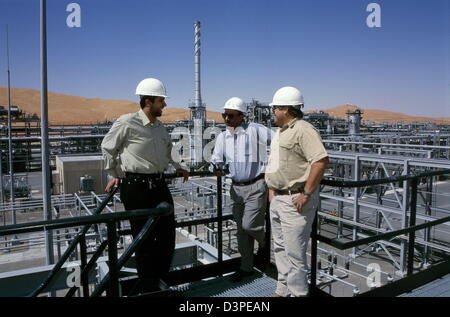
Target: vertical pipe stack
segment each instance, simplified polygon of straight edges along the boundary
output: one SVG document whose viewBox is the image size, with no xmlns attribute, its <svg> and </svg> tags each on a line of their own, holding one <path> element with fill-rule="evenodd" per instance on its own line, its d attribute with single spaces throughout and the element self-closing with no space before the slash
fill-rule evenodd
<svg viewBox="0 0 450 317">
<path fill-rule="evenodd" d="M 195 93 L 193 106 L 191 108 L 191 119 L 193 122 L 193 140 L 191 148 L 193 148 L 191 156 L 192 167 L 196 167 L 201 166 L 203 162 L 203 149 L 204 145 L 203 132 L 205 124 L 206 117 L 206 113 L 205 108 L 202 104 L 201 94 L 200 75 L 200 56 L 201 52 L 200 47 L 200 21 L 194 21 L 194 51 L 195 73 Z"/>
<path fill-rule="evenodd" d="M 200 75 L 200 56 L 201 52 L 200 47 L 201 43 L 200 42 L 200 21 L 195 21 L 194 24 L 194 48 L 195 70 L 195 94 L 194 103 L 195 107 L 199 108 L 202 104 L 201 96 Z"/>
</svg>

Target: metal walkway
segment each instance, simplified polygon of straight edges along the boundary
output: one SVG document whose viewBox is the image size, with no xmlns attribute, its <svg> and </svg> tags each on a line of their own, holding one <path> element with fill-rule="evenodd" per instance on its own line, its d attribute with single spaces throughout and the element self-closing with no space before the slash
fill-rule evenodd
<svg viewBox="0 0 450 317">
<path fill-rule="evenodd" d="M 420 287 L 410 292 L 401 295 L 398 297 L 450 297 L 450 273 L 441 278 Z"/>
<path fill-rule="evenodd" d="M 173 289 L 182 294 L 183 297 L 271 297 L 275 290 L 276 286 L 276 281 L 263 273 L 257 271 L 254 275 L 245 279 L 238 283 L 234 283 L 229 280 L 229 275 L 219 278 L 212 278 L 212 279 L 195 282 L 188 285 L 181 286 Z"/>
</svg>

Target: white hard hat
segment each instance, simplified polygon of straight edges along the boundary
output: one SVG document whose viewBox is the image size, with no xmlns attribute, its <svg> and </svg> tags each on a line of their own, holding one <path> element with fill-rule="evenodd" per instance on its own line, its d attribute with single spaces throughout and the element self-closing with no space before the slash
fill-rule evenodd
<svg viewBox="0 0 450 317">
<path fill-rule="evenodd" d="M 298 89 L 293 87 L 287 86 L 288 87 L 279 88 L 281 89 L 277 90 L 273 97 L 273 101 L 268 105 L 273 106 L 297 106 L 304 105 L 303 95 L 302 94 Z"/>
<path fill-rule="evenodd" d="M 225 103 L 224 108 L 225 109 L 236 110 L 241 112 L 245 114 L 247 111 L 247 107 L 242 99 L 241 99 L 237 97 L 232 97 Z"/>
<path fill-rule="evenodd" d="M 136 95 L 147 96 L 158 96 L 167 98 L 166 91 L 166 89 L 164 85 L 160 80 L 153 78 L 146 78 L 139 83 L 136 89 Z"/>
</svg>

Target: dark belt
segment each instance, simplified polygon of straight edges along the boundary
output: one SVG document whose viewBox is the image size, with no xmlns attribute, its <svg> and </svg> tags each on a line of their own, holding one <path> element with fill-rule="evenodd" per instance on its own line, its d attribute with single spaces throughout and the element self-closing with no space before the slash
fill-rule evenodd
<svg viewBox="0 0 450 317">
<path fill-rule="evenodd" d="M 253 179 L 249 181 L 245 182 L 236 182 L 233 180 L 232 179 L 232 184 L 238 186 L 243 186 L 250 185 L 261 179 L 262 179 L 266 176 L 264 175 L 266 174 L 262 173 L 260 175 Z"/>
<path fill-rule="evenodd" d="M 291 195 L 301 193 L 304 191 L 302 190 L 288 190 L 282 191 L 278 190 L 274 190 L 274 192 L 275 196 L 282 195 Z"/>
<path fill-rule="evenodd" d="M 153 180 L 164 179 L 164 173 L 157 173 L 147 174 L 141 173 L 125 172 L 125 178 L 138 179 L 143 179 L 141 180 L 149 179 Z"/>
<path fill-rule="evenodd" d="M 296 189 L 284 190 L 274 190 L 274 194 L 275 196 L 282 195 L 291 195 L 301 193 L 305 192 L 304 191 L 304 185 L 302 185 L 302 186 Z"/>
</svg>

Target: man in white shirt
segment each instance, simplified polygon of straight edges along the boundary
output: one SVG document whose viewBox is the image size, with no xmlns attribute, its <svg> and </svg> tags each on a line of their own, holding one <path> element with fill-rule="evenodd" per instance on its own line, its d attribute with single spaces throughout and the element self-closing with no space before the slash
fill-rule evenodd
<svg viewBox="0 0 450 317">
<path fill-rule="evenodd" d="M 173 205 L 173 200 L 164 178 L 164 172 L 167 168 L 169 163 L 176 168 L 177 174 L 184 177 L 185 182 L 190 174 L 179 165 L 171 159 L 172 142 L 166 129 L 158 119 L 162 114 L 162 110 L 165 106 L 166 90 L 162 82 L 153 78 L 146 78 L 139 83 L 135 93 L 140 96 L 140 102 L 141 110 L 135 113 L 126 114 L 117 119 L 102 142 L 102 149 L 105 165 L 105 169 L 112 178 L 108 183 L 105 190 L 109 192 L 113 186 L 120 186 L 120 196 L 126 210 L 153 208 L 163 201 Z M 147 292 L 159 290 L 159 281 L 168 273 L 170 266 L 175 246 L 175 223 L 174 214 L 160 217 L 155 229 L 145 240 L 136 253 L 136 265 L 141 286 L 138 292 Z M 148 219 L 135 219 L 130 221 L 133 238 L 135 238 Z"/>
<path fill-rule="evenodd" d="M 225 102 L 223 117 L 227 126 L 227 130 L 218 135 L 212 157 L 211 162 L 215 168 L 215 175 L 220 176 L 225 175 L 225 166 L 229 166 L 229 175 L 232 180 L 230 194 L 232 201 L 232 210 L 237 226 L 237 232 L 238 248 L 242 258 L 240 269 L 231 276 L 231 281 L 237 282 L 253 274 L 254 254 L 254 241 L 258 241 L 258 254 L 259 258 L 268 257 L 265 239 L 265 215 L 268 191 L 264 179 L 265 164 L 267 160 L 267 152 L 272 136 L 272 131 L 263 125 L 255 123 L 246 124 L 243 119 L 248 109 L 240 98 L 234 97 Z"/>
</svg>

